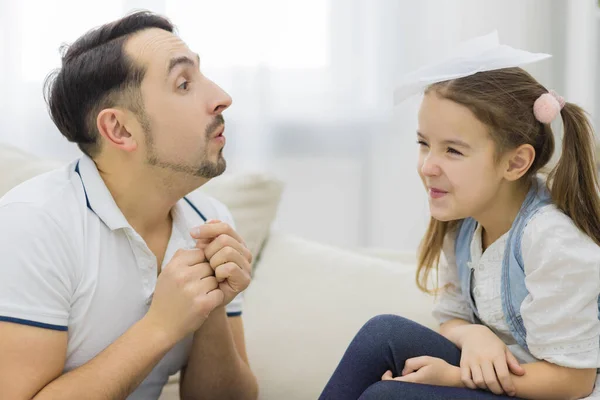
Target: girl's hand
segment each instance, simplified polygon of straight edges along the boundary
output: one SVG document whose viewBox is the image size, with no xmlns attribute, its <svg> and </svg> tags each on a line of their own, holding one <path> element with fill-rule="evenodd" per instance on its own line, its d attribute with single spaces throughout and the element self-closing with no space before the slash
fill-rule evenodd
<svg viewBox="0 0 600 400">
<path fill-rule="evenodd" d="M 411 358 L 406 361 L 405 365 L 400 377 L 393 377 L 391 371 L 386 371 L 382 377 L 382 380 L 394 380 L 398 381 L 442 386 L 457 387 L 461 387 L 462 383 L 460 379 L 460 369 L 447 363 L 446 361 L 438 358 L 426 356 Z"/>
<path fill-rule="evenodd" d="M 515 396 L 516 390 L 510 372 L 516 375 L 524 375 L 525 371 L 504 343 L 490 329 L 483 325 L 470 325 L 462 328 L 466 330 L 462 340 L 462 352 L 460 364 L 461 372 L 461 379 L 464 385 L 472 389 L 486 389 L 498 395 L 504 394 Z"/>
</svg>

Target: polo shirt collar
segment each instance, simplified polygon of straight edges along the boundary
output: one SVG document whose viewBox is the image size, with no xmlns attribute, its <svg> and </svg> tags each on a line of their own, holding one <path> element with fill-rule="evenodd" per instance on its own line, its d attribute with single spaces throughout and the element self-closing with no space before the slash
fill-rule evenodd
<svg viewBox="0 0 600 400">
<path fill-rule="evenodd" d="M 94 161 L 86 155 L 83 155 L 77 163 L 77 169 L 82 181 L 86 197 L 88 208 L 98 216 L 109 229 L 114 230 L 131 227 L 123 214 L 117 205 L 100 174 Z"/>
<path fill-rule="evenodd" d="M 95 163 L 89 156 L 83 155 L 76 164 L 76 171 L 82 182 L 86 198 L 87 207 L 98 216 L 109 229 L 114 230 L 125 228 L 133 229 L 114 200 L 99 172 Z M 175 226 L 183 232 L 190 228 L 187 224 L 188 223 L 184 209 L 189 208 L 201 218 L 202 222 L 206 222 L 206 218 L 200 210 L 188 199 L 185 197 L 177 202 L 175 206 L 172 210 L 172 214 Z"/>
</svg>

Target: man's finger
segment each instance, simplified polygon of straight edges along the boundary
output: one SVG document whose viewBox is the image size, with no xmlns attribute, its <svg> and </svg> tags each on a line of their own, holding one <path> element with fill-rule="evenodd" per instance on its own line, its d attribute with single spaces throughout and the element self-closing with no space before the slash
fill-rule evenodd
<svg viewBox="0 0 600 400">
<path fill-rule="evenodd" d="M 210 276 L 215 276 L 215 272 L 212 268 L 207 262 L 202 262 L 204 263 L 199 263 L 190 267 L 187 272 L 190 279 L 198 280 Z"/>
<path fill-rule="evenodd" d="M 235 280 L 233 279 L 228 279 L 220 283 L 219 284 L 219 288 L 224 292 L 232 292 L 238 294 L 245 290 L 249 286 L 250 280 L 248 276 L 246 279 Z"/>
<path fill-rule="evenodd" d="M 224 234 L 232 237 L 241 243 L 245 243 L 241 237 L 229 224 L 222 222 L 216 222 L 214 223 L 206 224 L 193 228 L 190 232 L 191 236 L 195 239 L 214 239 L 219 236 Z"/>
<path fill-rule="evenodd" d="M 227 281 L 233 290 L 237 292 L 242 291 L 250 280 L 249 274 L 241 269 L 237 264 L 229 262 L 231 263 L 221 264 L 215 271 L 215 276 L 218 282 L 222 282 Z"/>
<path fill-rule="evenodd" d="M 251 272 L 251 266 L 247 259 L 244 257 L 236 250 L 231 247 L 225 247 L 219 251 L 209 259 L 210 265 L 216 270 L 220 265 L 232 262 L 236 264 L 245 271 L 249 273 Z"/>
<path fill-rule="evenodd" d="M 210 244 L 212 240 L 210 239 L 200 239 L 196 241 L 196 247 L 200 249 L 204 249 Z M 204 224 L 210 224 L 219 223 L 222 221 L 218 220 L 209 220 Z M 198 228 L 193 228 L 196 229 Z"/>
<path fill-rule="evenodd" d="M 252 255 L 249 249 L 243 244 L 238 241 L 232 237 L 228 235 L 221 235 L 213 240 L 208 242 L 204 249 L 207 259 L 211 259 L 218 251 L 226 247 L 230 247 L 236 249 L 250 264 L 252 261 Z"/>
<path fill-rule="evenodd" d="M 204 251 L 200 249 L 194 248 L 196 249 L 178 249 L 173 256 L 172 259 L 176 259 L 183 264 L 190 266 L 192 266 L 206 261 L 206 257 Z"/>
<path fill-rule="evenodd" d="M 221 265 L 215 269 L 215 276 L 218 282 L 222 282 L 233 277 L 237 274 L 242 273 L 240 268 L 236 263 L 230 262 Z"/>
<path fill-rule="evenodd" d="M 207 246 L 211 243 L 212 240 L 208 239 L 199 239 L 201 240 L 196 240 L 196 248 L 200 248 L 199 249 L 205 250 Z"/>
<path fill-rule="evenodd" d="M 200 239 L 196 240 L 196 247 L 204 250 L 212 241 L 212 239 Z M 205 222 L 208 224 L 217 224 L 222 221 L 216 219 L 212 219 Z M 209 257 L 207 256 L 207 258 L 211 258 Z"/>
</svg>

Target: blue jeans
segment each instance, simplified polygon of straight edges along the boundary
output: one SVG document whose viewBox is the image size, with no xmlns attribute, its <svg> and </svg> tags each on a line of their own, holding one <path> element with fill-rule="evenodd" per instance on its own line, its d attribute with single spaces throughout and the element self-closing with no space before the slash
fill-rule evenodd
<svg viewBox="0 0 600 400">
<path fill-rule="evenodd" d="M 425 399 L 429 400 L 468 399 L 515 399 L 512 397 L 496 395 L 488 391 L 391 381 L 381 381 L 381 376 L 390 369 L 395 377 L 401 374 L 406 360 L 411 358 L 425 355 L 440 358 L 453 365 L 459 366 L 461 352 L 454 344 L 439 334 L 410 320 L 395 315 L 380 315 L 367 322 L 354 338 L 320 397 L 320 400 L 408 400 Z"/>
</svg>

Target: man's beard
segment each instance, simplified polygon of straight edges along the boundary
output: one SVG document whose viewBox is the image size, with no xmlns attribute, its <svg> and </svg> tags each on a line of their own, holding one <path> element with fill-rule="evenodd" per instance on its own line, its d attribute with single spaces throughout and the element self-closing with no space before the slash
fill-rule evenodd
<svg viewBox="0 0 600 400">
<path fill-rule="evenodd" d="M 216 161 L 210 161 L 208 151 L 208 145 L 216 130 L 225 124 L 223 116 L 219 114 L 207 127 L 205 133 L 205 137 L 206 141 L 201 159 L 197 165 L 162 160 L 159 156 L 156 150 L 150 124 L 147 116 L 141 116 L 142 126 L 146 132 L 145 139 L 146 137 L 147 156 L 146 161 L 150 165 L 189 175 L 210 179 L 220 175 L 226 170 L 226 162 L 223 156 L 223 149 L 220 150 Z"/>
</svg>

